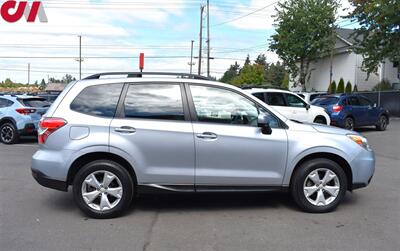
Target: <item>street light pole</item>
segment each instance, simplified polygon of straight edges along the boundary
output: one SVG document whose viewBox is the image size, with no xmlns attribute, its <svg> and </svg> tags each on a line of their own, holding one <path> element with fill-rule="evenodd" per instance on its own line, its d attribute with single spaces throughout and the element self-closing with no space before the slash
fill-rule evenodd
<svg viewBox="0 0 400 251">
<path fill-rule="evenodd" d="M 209 0 L 207 0 L 207 77 L 210 78 L 210 21 L 209 4 Z"/>
<path fill-rule="evenodd" d="M 194 64 L 193 61 L 193 48 L 194 40 L 191 40 L 191 53 L 190 68 L 190 74 L 192 74 L 192 69 Z"/>
<path fill-rule="evenodd" d="M 198 71 L 198 75 L 201 75 L 201 70 L 202 52 L 202 48 L 203 32 L 202 33 L 203 27 L 203 18 L 204 6 L 201 6 L 200 11 L 200 27 L 199 44 L 199 60 Z"/>
<path fill-rule="evenodd" d="M 82 45 L 82 37 L 81 35 L 77 36 L 79 37 L 79 78 L 81 81 L 82 71 L 81 73 L 82 65 L 82 56 L 81 51 L 82 53 L 81 49 Z"/>
</svg>

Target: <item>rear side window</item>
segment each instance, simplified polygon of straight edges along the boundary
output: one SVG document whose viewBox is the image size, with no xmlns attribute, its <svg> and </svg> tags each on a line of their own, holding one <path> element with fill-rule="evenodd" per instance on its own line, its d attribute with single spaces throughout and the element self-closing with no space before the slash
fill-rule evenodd
<svg viewBox="0 0 400 251">
<path fill-rule="evenodd" d="M 315 99 L 312 103 L 314 105 L 322 105 L 324 106 L 337 104 L 339 100 L 339 98 L 335 97 L 323 97 Z"/>
<path fill-rule="evenodd" d="M 355 106 L 359 106 L 361 105 L 358 98 L 356 97 L 350 97 L 346 99 L 348 100 L 347 101 L 348 105 Z"/>
<path fill-rule="evenodd" d="M 75 111 L 91 115 L 105 117 L 114 117 L 119 99 L 123 86 L 123 84 L 110 84 L 106 85 L 101 85 L 91 86 L 84 89 L 75 99 L 71 104 L 70 108 Z"/>
<path fill-rule="evenodd" d="M 13 105 L 13 102 L 9 100 L 1 98 L 0 99 L 0 108 L 4 108 L 9 107 Z"/>
<path fill-rule="evenodd" d="M 267 93 L 267 97 L 266 102 L 268 105 L 275 106 L 286 106 L 284 97 L 282 93 Z"/>
<path fill-rule="evenodd" d="M 253 93 L 252 95 L 254 96 L 263 102 L 265 102 L 264 93 Z"/>
<path fill-rule="evenodd" d="M 130 85 L 125 99 L 124 106 L 125 118 L 131 118 L 155 119 L 170 120 L 185 120 L 180 85 L 176 84 L 133 84 L 135 85 Z"/>
<path fill-rule="evenodd" d="M 50 103 L 48 102 L 43 98 L 31 98 L 27 99 L 19 99 L 19 102 L 23 105 L 27 107 L 36 107 L 34 108 L 49 107 L 50 105 Z"/>
</svg>

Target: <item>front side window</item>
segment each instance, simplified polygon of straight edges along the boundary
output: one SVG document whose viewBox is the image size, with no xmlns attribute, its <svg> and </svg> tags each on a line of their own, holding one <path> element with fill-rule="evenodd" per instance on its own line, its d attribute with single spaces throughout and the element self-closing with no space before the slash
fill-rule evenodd
<svg viewBox="0 0 400 251">
<path fill-rule="evenodd" d="M 125 99 L 124 105 L 125 117 L 130 118 L 157 119 L 170 120 L 185 120 L 180 85 L 176 84 L 134 84 L 130 85 Z"/>
<path fill-rule="evenodd" d="M 302 108 L 306 106 L 306 104 L 298 97 L 294 95 L 290 94 L 286 94 L 287 102 L 289 107 L 298 107 Z"/>
<path fill-rule="evenodd" d="M 267 97 L 266 102 L 268 105 L 275 106 L 286 106 L 285 100 L 283 94 L 281 93 L 274 93 L 270 92 L 272 93 L 267 93 Z"/>
<path fill-rule="evenodd" d="M 241 95 L 232 91 L 220 88 L 192 85 L 190 88 L 198 120 L 202 122 L 207 122 L 227 124 L 240 125 L 257 126 L 258 114 L 258 110 L 256 106 L 253 102 Z"/>
<path fill-rule="evenodd" d="M 369 100 L 365 98 L 361 97 L 359 99 L 361 107 L 362 106 L 372 106 L 372 102 Z"/>
<path fill-rule="evenodd" d="M 108 84 L 106 85 L 100 85 L 90 86 L 84 89 L 75 99 L 71 104 L 70 108 L 75 111 L 82 113 L 96 116 L 107 117 L 114 117 L 119 99 L 123 86 L 123 84 Z"/>
</svg>

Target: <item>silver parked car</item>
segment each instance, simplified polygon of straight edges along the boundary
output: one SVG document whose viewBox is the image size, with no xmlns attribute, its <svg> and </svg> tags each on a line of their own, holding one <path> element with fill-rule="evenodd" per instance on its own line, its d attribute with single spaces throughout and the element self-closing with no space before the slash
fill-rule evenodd
<svg viewBox="0 0 400 251">
<path fill-rule="evenodd" d="M 318 213 L 328 212 L 336 208 L 347 191 L 367 186 L 374 173 L 375 157 L 365 138 L 357 133 L 337 128 L 314 124 L 305 124 L 288 120 L 255 97 L 233 86 L 206 80 L 199 76 L 178 74 L 174 77 L 157 74 L 126 73 L 127 77 L 118 72 L 93 75 L 84 80 L 71 83 L 56 100 L 40 122 L 39 135 L 40 148 L 34 155 L 32 161 L 32 174 L 37 181 L 44 186 L 64 191 L 72 184 L 74 198 L 79 208 L 91 217 L 106 218 L 118 216 L 128 208 L 137 193 L 164 191 L 178 192 L 243 191 L 270 191 L 285 190 L 290 191 L 295 201 L 303 211 Z"/>
</svg>

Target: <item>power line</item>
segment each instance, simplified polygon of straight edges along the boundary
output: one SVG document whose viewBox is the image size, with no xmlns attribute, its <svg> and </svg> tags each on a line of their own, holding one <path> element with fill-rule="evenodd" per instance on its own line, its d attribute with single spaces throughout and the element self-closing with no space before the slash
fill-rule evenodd
<svg viewBox="0 0 400 251">
<path fill-rule="evenodd" d="M 246 17 L 263 10 L 269 7 L 274 5 L 280 1 L 276 1 L 263 7 L 255 10 L 244 15 L 237 17 L 233 19 L 229 20 L 219 23 L 212 25 L 211 26 L 211 27 L 220 26 L 229 23 L 233 22 Z"/>
</svg>

